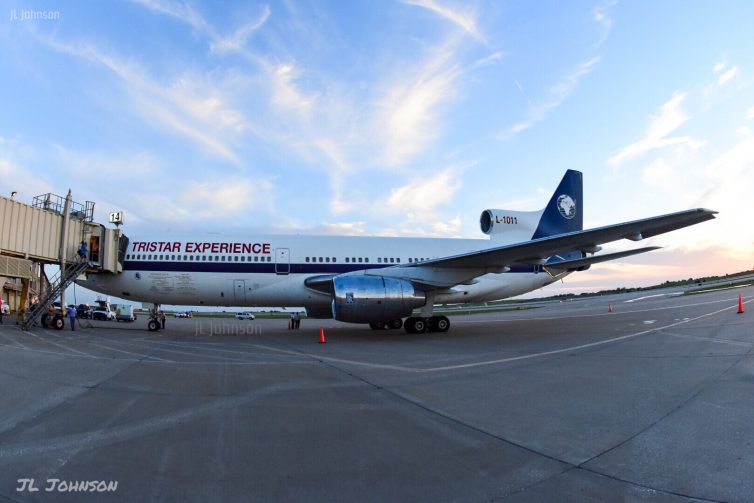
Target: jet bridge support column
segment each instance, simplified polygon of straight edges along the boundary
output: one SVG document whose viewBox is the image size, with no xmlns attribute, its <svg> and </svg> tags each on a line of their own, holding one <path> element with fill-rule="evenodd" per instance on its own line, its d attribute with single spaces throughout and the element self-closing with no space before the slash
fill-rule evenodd
<svg viewBox="0 0 754 503">
<path fill-rule="evenodd" d="M 27 309 L 28 300 L 30 288 L 30 284 L 31 280 L 28 278 L 22 278 L 22 291 L 20 303 L 18 310 L 20 313 L 24 313 Z"/>
<path fill-rule="evenodd" d="M 63 213 L 59 255 L 60 269 L 60 274 L 61 278 L 65 277 L 67 258 L 67 245 L 68 229 L 70 217 L 70 212 L 72 200 L 71 190 L 69 188 L 65 201 Z M 65 317 L 66 306 L 65 297 L 65 291 L 64 288 L 60 295 L 61 309 Z"/>
</svg>

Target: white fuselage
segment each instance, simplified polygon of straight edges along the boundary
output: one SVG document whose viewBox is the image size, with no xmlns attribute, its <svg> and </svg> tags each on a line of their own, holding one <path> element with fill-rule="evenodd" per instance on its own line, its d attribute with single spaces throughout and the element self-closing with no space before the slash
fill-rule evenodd
<svg viewBox="0 0 754 503">
<path fill-rule="evenodd" d="M 341 274 L 366 269 L 376 269 L 481 250 L 501 245 L 488 240 L 415 238 L 288 235 L 267 235 L 248 238 L 219 238 L 184 239 L 167 241 L 152 239 L 134 241 L 129 244 L 125 258 L 123 272 L 119 274 L 91 274 L 79 284 L 95 291 L 134 301 L 176 305 L 293 307 L 328 308 L 332 300 L 331 295 L 305 287 L 304 280 L 312 276 Z M 517 295 L 543 287 L 556 279 L 540 267 L 522 266 L 501 274 L 485 274 L 469 285 L 459 285 L 437 293 L 434 304 L 490 301 Z"/>
</svg>

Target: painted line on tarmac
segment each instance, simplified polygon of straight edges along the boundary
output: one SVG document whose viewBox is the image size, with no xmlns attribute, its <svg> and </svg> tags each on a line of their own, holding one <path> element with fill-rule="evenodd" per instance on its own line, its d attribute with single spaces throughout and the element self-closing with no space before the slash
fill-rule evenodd
<svg viewBox="0 0 754 503">
<path fill-rule="evenodd" d="M 402 371 L 415 372 L 421 371 L 422 369 L 400 366 L 385 364 L 373 363 L 329 357 L 300 351 L 288 350 L 262 345 L 255 345 L 259 348 L 288 355 L 293 355 L 301 357 L 307 357 L 316 360 L 350 364 L 374 368 Z"/>
<path fill-rule="evenodd" d="M 1 332 L 0 331 L 0 335 L 7 340 L 12 344 L 14 344 L 19 347 L 23 349 L 28 350 L 29 348 L 20 342 L 13 338 L 9 337 Z"/>
<path fill-rule="evenodd" d="M 672 323 L 662 327 L 658 327 L 642 331 L 636 333 L 612 338 L 601 341 L 543 352 L 489 361 L 426 369 L 420 370 L 420 372 L 433 372 L 445 370 L 452 370 L 477 367 L 511 362 L 564 353 L 585 349 L 633 338 L 650 333 L 659 331 L 702 319 L 708 317 L 713 316 L 732 309 L 734 307 L 727 307 L 722 309 L 693 318 Z"/>
<path fill-rule="evenodd" d="M 691 318 L 686 319 L 663 326 L 600 341 L 547 351 L 505 358 L 462 364 L 428 368 L 417 368 L 371 363 L 330 357 L 307 353 L 300 353 L 322 361 L 350 364 L 364 367 L 416 373 L 429 373 L 473 368 L 500 364 L 531 359 L 576 351 L 608 344 L 629 339 L 670 328 L 719 314 L 734 308 L 727 307 L 722 309 Z M 277 350 L 281 352 L 296 353 L 291 351 Z M 263 346 L 259 346 L 272 350 L 276 349 Z"/>
<path fill-rule="evenodd" d="M 170 345 L 174 347 L 188 348 L 200 351 L 210 351 L 235 354 L 239 355 L 256 357 L 261 356 L 279 356 L 300 358 L 302 357 L 301 353 L 277 355 L 261 354 L 250 351 L 226 349 L 211 347 L 204 347 L 209 345 L 209 343 L 183 344 L 180 342 L 165 342 L 166 345 Z M 252 344 L 240 345 L 239 343 L 238 347 L 247 347 L 251 348 L 262 349 L 259 345 Z"/>
<path fill-rule="evenodd" d="M 95 355 L 81 351 L 76 350 L 53 341 L 41 337 L 31 332 L 28 332 L 28 336 L 29 335 L 33 337 L 42 342 L 53 345 L 61 349 L 82 355 L 94 357 Z"/>
<path fill-rule="evenodd" d="M 670 294 L 664 293 L 662 294 L 658 294 L 645 296 L 631 299 L 624 301 L 624 303 L 631 303 L 635 302 L 652 298 L 662 297 L 666 297 L 672 295 Z"/>
<path fill-rule="evenodd" d="M 126 354 L 137 356 L 156 361 L 168 363 L 175 363 L 175 361 L 161 358 L 154 356 L 138 353 L 128 351 L 111 347 L 100 343 L 89 342 L 90 345 L 96 346 L 104 349 Z"/>
<path fill-rule="evenodd" d="M 462 320 L 454 321 L 452 325 L 461 324 L 471 324 L 484 323 L 507 322 L 549 320 L 551 320 L 612 316 L 627 314 L 647 313 L 647 312 L 668 310 L 702 306 L 723 303 L 723 302 L 733 304 L 737 303 L 738 299 L 726 299 L 697 303 L 654 308 L 638 310 L 624 311 L 619 311 L 589 314 L 581 314 L 561 316 L 538 317 L 516 318 L 478 320 Z M 754 298 L 744 302 L 746 305 L 754 300 Z"/>
<path fill-rule="evenodd" d="M 179 351 L 175 349 L 171 349 L 164 347 L 164 345 L 153 348 L 159 351 L 173 353 L 191 356 L 196 357 L 197 355 L 195 352 Z M 140 349 L 144 349 L 146 347 L 142 345 L 130 343 L 126 341 L 118 341 L 119 344 L 123 344 L 127 346 L 134 346 Z M 247 363 L 247 361 L 238 359 L 230 359 L 221 363 Z M 204 357 L 217 359 L 220 358 L 224 358 L 221 356 L 211 355 L 205 354 Z M 182 363 L 179 361 L 173 361 L 173 363 Z M 210 361 L 205 363 L 211 363 Z"/>
<path fill-rule="evenodd" d="M 744 347 L 751 348 L 754 344 L 744 342 L 725 339 L 721 339 L 709 337 L 705 337 L 697 336 L 687 334 L 673 333 L 675 332 L 662 331 L 663 334 L 668 335 L 675 337 L 693 339 L 732 345 Z"/>
</svg>

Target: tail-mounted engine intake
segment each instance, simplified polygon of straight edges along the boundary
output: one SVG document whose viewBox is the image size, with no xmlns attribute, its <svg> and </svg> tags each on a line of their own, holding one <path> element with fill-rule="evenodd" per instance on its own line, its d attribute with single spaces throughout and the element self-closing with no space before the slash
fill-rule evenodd
<svg viewBox="0 0 754 503">
<path fill-rule="evenodd" d="M 511 211 L 500 209 L 489 209 L 482 212 L 480 219 L 480 227 L 483 233 L 490 235 L 491 239 L 498 240 L 504 240 L 511 243 L 527 241 L 531 239 L 540 221 L 543 211 L 524 212 L 518 211 Z"/>
<path fill-rule="evenodd" d="M 400 279 L 376 276 L 345 276 L 333 278 L 333 301 L 332 305 L 333 317 L 339 321 L 357 323 L 368 323 L 393 320 L 410 316 L 413 309 L 423 306 L 427 300 L 424 292 L 415 290 L 410 282 Z"/>
</svg>

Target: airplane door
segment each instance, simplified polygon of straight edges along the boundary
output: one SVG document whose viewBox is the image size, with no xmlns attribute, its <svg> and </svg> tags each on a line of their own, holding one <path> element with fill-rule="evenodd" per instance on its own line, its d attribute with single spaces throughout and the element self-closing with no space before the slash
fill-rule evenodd
<svg viewBox="0 0 754 503">
<path fill-rule="evenodd" d="M 246 301 L 246 293 L 245 280 L 233 280 L 234 286 L 234 298 L 237 305 L 244 305 Z"/>
<path fill-rule="evenodd" d="M 276 248 L 276 259 L 275 270 L 276 274 L 290 274 L 290 265 L 289 248 Z"/>
</svg>

